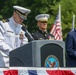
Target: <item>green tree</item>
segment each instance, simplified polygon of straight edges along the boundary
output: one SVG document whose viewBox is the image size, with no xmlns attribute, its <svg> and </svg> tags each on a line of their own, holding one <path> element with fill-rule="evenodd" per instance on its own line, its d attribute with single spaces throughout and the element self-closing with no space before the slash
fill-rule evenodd
<svg viewBox="0 0 76 75">
<path fill-rule="evenodd" d="M 27 29 L 30 30 L 28 31 L 32 33 L 32 32 L 36 31 L 38 27 L 37 28 L 36 22 L 38 21 L 35 20 L 35 16 L 41 13 L 46 13 L 50 15 L 50 17 L 48 23 L 48 31 L 49 31 L 52 25 L 53 24 L 58 13 L 58 8 L 60 3 L 61 7 L 61 18 L 62 28 L 64 41 L 65 41 L 67 33 L 71 30 L 72 24 L 72 18 L 73 14 L 76 14 L 76 9 L 75 11 L 76 7 L 76 3 L 75 5 L 76 1 L 76 0 L 0 0 L 0 11 L 1 9 L 0 14 L 0 19 L 4 19 L 3 18 L 5 19 L 10 17 L 13 13 L 13 6 L 16 5 L 22 6 L 27 8 L 30 9 L 31 9 L 31 13 L 28 15 L 28 19 L 25 21 L 24 22 L 27 27 Z"/>
<path fill-rule="evenodd" d="M 64 41 L 66 38 L 66 36 L 69 31 L 71 31 L 72 27 L 72 18 L 73 14 L 76 14 L 76 9 L 75 11 L 76 7 L 76 3 L 75 5 L 76 1 L 76 0 L 69 0 L 71 1 L 67 0 L 61 0 L 60 5 L 61 3 L 62 11 L 62 22 L 63 34 Z"/>
</svg>

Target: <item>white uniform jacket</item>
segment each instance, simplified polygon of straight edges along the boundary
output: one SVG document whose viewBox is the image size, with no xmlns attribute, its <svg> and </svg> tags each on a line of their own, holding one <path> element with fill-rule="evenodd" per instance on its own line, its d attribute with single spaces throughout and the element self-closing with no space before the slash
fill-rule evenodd
<svg viewBox="0 0 76 75">
<path fill-rule="evenodd" d="M 10 18 L 7 22 L 0 21 L 0 67 L 8 67 L 9 65 L 8 63 L 9 63 L 9 59 L 8 58 L 9 56 L 8 56 L 10 51 L 14 50 L 16 48 L 20 47 L 21 46 L 27 43 L 28 43 L 28 40 L 27 37 L 25 36 L 25 32 L 21 28 L 23 26 L 19 24 L 18 24 L 14 21 L 13 17 Z M 4 58 L 2 59 L 2 58 Z M 1 61 L 2 60 L 2 61 Z"/>
</svg>

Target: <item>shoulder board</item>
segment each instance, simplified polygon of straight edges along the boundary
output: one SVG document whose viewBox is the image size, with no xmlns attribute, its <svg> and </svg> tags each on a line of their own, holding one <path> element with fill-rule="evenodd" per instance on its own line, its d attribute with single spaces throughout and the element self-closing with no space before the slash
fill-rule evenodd
<svg viewBox="0 0 76 75">
<path fill-rule="evenodd" d="M 26 24 L 22 23 L 23 26 L 26 26 L 24 25 Z"/>
<path fill-rule="evenodd" d="M 3 19 L 2 22 L 4 23 L 10 21 L 7 19 Z"/>
<path fill-rule="evenodd" d="M 26 26 L 24 25 L 26 24 L 22 23 L 23 26 Z"/>
<path fill-rule="evenodd" d="M 35 32 L 31 33 L 33 34 L 37 34 L 39 32 L 37 31 Z"/>
</svg>

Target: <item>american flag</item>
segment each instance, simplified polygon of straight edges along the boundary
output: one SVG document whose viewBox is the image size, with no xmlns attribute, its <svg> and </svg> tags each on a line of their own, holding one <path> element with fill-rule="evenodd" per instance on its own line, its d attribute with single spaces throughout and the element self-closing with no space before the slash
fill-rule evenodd
<svg viewBox="0 0 76 75">
<path fill-rule="evenodd" d="M 54 35 L 55 39 L 58 40 L 62 41 L 63 40 L 62 37 L 62 33 L 61 22 L 60 9 L 60 5 L 59 7 L 59 11 L 55 21 L 51 29 L 50 33 Z"/>
</svg>

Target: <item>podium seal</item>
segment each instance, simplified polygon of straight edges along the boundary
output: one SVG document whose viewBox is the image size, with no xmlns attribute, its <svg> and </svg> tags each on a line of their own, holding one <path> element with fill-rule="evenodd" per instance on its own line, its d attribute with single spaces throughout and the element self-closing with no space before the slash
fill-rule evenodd
<svg viewBox="0 0 76 75">
<path fill-rule="evenodd" d="M 44 65 L 46 67 L 59 67 L 60 65 L 59 61 L 56 56 L 52 55 L 49 55 L 46 59 Z"/>
</svg>

